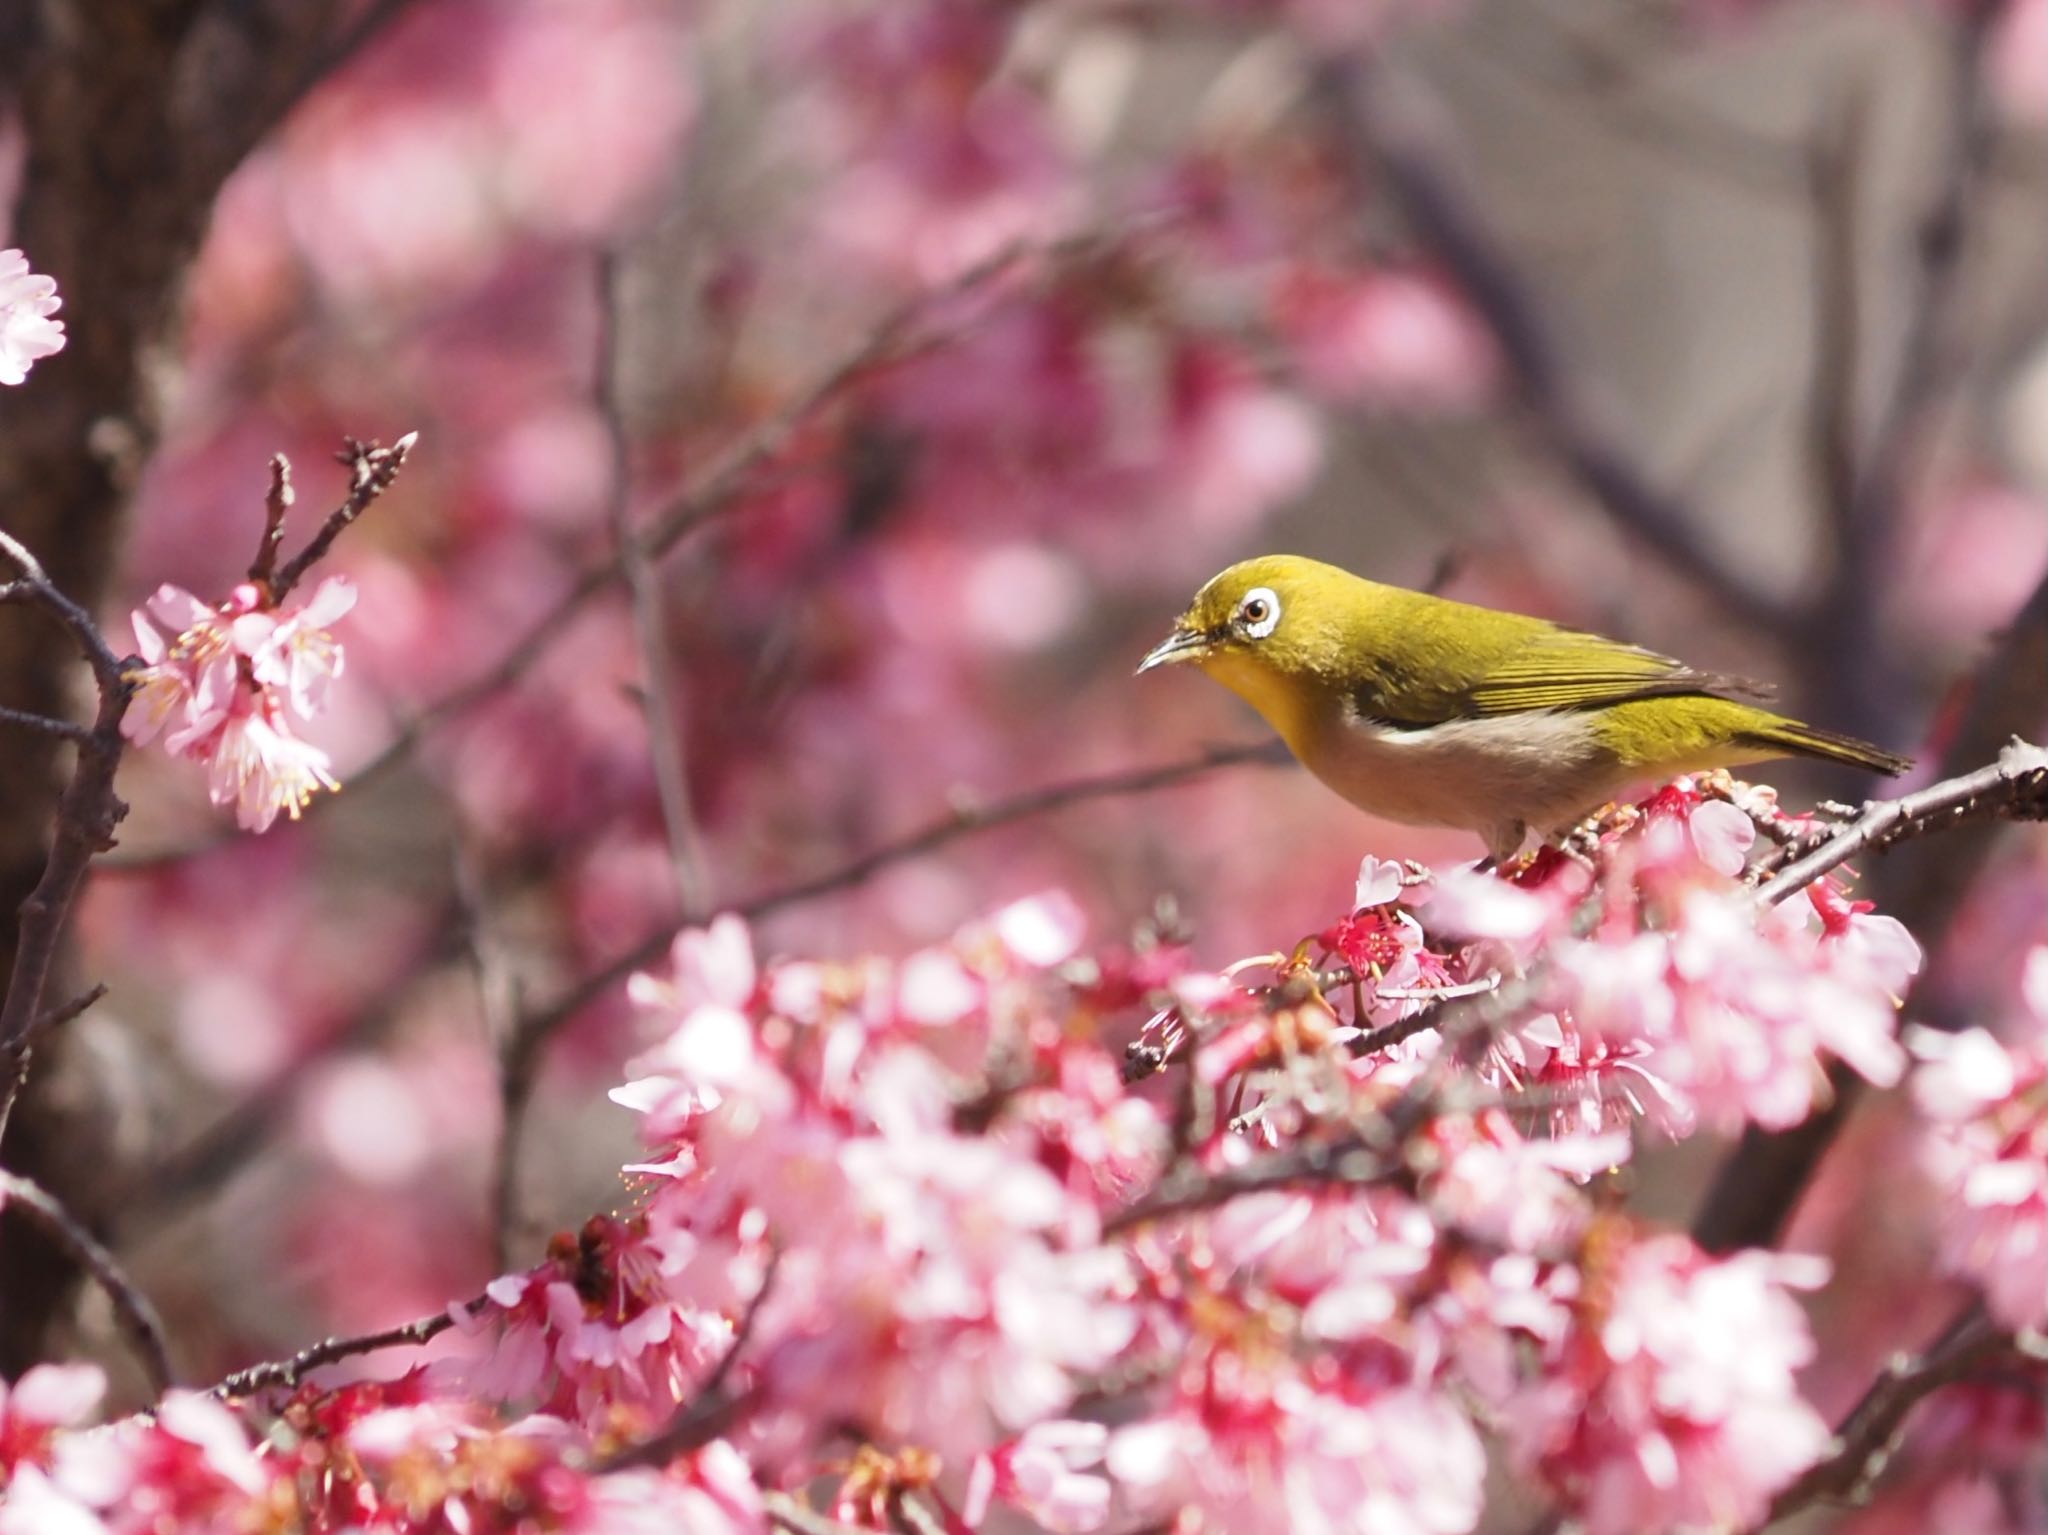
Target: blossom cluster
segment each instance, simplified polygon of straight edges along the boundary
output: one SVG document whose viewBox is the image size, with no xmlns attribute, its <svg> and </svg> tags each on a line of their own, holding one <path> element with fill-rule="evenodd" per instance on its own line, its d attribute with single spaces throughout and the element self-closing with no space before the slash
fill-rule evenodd
<svg viewBox="0 0 2048 1535">
<path fill-rule="evenodd" d="M 93 1534 L 138 1528 L 116 1510 L 266 1506 L 332 1529 L 508 1528 L 515 1508 L 546 1508 L 558 1529 L 665 1528 L 752 1535 L 797 1488 L 831 1487 L 829 1517 L 858 1528 L 977 1530 L 1005 1508 L 1058 1535 L 1133 1528 L 1462 1535 L 1480 1522 L 1491 1454 L 1594 1535 L 1748 1525 L 1829 1446 L 1829 1430 L 1795 1380 L 1815 1352 L 1797 1296 L 1828 1281 L 1824 1262 L 1762 1252 L 1717 1256 L 1619 1213 L 1599 1192 L 1635 1138 L 1712 1122 L 1782 1122 L 1814 1103 L 1779 1081 L 1836 1057 L 1866 1067 L 1896 1048 L 1884 1001 L 1903 956 L 1883 922 L 1831 887 L 1795 922 L 1741 884 L 1731 785 L 1702 779 L 1614 815 L 1588 847 L 1538 855 L 1502 876 L 1367 861 L 1350 912 L 1298 947 L 1213 973 L 1167 930 L 1089 952 L 1077 907 L 1057 893 L 1027 898 L 901 959 L 763 960 L 736 916 L 679 936 L 668 965 L 629 986 L 648 1043 L 613 1098 L 638 1118 L 645 1153 L 624 1170 L 636 1198 L 555 1238 L 543 1260 L 450 1312 L 458 1346 L 393 1381 L 302 1391 L 267 1411 L 180 1396 L 96 1439 L 66 1432 L 91 1399 L 78 1374 L 29 1376 L 0 1435 L 9 1502 Z M 1596 949 L 1629 981 L 1633 1014 L 1593 981 Z M 1745 1070 L 1699 1045 L 1706 1012 Z M 1984 1094 L 1948 1118 L 1975 1124 Z"/>
<path fill-rule="evenodd" d="M 1920 1063 L 1912 1079 L 1913 1098 L 1927 1126 L 1926 1161 L 1943 1194 L 1948 1216 L 1943 1255 L 1951 1271 L 1982 1284 L 1991 1314 L 2012 1330 L 2048 1327 L 2048 948 L 2039 948 L 2027 957 L 2022 986 L 2023 1013 L 2010 1041 L 2002 1041 L 1980 1026 L 1953 1035 L 1915 1026 L 1906 1042 Z"/>
<path fill-rule="evenodd" d="M 168 753 L 206 765 L 213 804 L 234 807 L 240 826 L 261 833 L 282 813 L 296 820 L 318 789 L 337 787 L 326 752 L 299 737 L 294 721 L 310 721 L 324 709 L 329 684 L 343 672 L 343 651 L 329 629 L 355 606 L 356 589 L 342 576 L 324 580 L 302 604 L 279 609 L 263 586 L 253 582 L 238 585 L 225 603 L 212 607 L 178 586 L 163 584 L 132 618 L 141 664 L 131 672 L 136 694 L 123 722 L 123 734 L 138 745 L 161 738 Z"/>
</svg>

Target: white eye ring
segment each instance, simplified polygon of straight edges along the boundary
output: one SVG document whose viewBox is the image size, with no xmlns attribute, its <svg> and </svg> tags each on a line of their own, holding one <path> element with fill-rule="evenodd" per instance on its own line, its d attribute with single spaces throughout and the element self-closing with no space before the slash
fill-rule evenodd
<svg viewBox="0 0 2048 1535">
<path fill-rule="evenodd" d="M 1245 633 L 1252 639 L 1263 639 L 1273 632 L 1281 616 L 1281 605 L 1276 593 L 1270 588 L 1260 587 L 1247 592 L 1238 605 L 1237 615 Z"/>
</svg>

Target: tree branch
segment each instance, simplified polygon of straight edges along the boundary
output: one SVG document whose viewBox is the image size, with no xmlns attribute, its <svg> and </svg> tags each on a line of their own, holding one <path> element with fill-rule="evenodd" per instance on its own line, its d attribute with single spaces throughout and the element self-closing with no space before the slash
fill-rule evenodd
<svg viewBox="0 0 2048 1535">
<path fill-rule="evenodd" d="M 0 1007 L 0 1141 L 27 1073 L 33 1038 L 44 1011 L 44 995 L 69 913 L 92 857 L 113 845 L 113 832 L 127 810 L 112 788 L 123 745 L 120 728 L 131 695 L 121 662 L 106 645 L 88 614 L 54 585 L 33 553 L 11 535 L 0 531 L 0 550 L 22 574 L 0 588 L 0 602 L 30 602 L 54 616 L 70 633 L 94 671 L 100 694 L 94 725 L 80 742 L 70 782 L 59 799 L 55 827 L 41 876 L 19 908 L 14 960 Z"/>
<path fill-rule="evenodd" d="M 311 568 L 324 558 L 340 534 L 353 523 L 395 482 L 417 440 L 417 432 L 406 432 L 389 448 L 348 438 L 337 457 L 350 471 L 350 492 L 301 551 L 280 568 L 270 583 L 273 599 L 281 603 Z M 273 460 L 273 491 L 267 502 L 271 515 L 282 517 L 278 507 L 278 458 Z M 289 484 L 285 481 L 285 496 L 289 496 Z"/>
<path fill-rule="evenodd" d="M 247 1396 L 271 1388 L 295 1389 L 310 1371 L 348 1357 L 395 1347 L 420 1346 L 457 1324 L 455 1314 L 458 1308 L 473 1317 L 491 1307 L 488 1298 L 480 1295 L 456 1307 L 380 1331 L 349 1337 L 331 1337 L 283 1359 L 262 1363 L 231 1374 L 209 1389 L 209 1395 L 225 1399 Z"/>
<path fill-rule="evenodd" d="M 2031 821 L 2048 819 L 2048 752 L 2015 738 L 1992 765 L 1935 784 L 1905 796 L 1871 803 L 1848 825 L 1826 836 L 1818 845 L 1781 869 L 1761 887 L 1760 898 L 1766 905 L 1778 905 L 1852 859 L 1868 852 L 1879 852 L 1902 841 L 1977 819 Z M 1774 856 L 1797 852 L 1796 844 L 1786 844 Z"/>
<path fill-rule="evenodd" d="M 145 1296 L 122 1271 L 114 1258 L 55 1197 L 27 1178 L 0 1169 L 0 1209 L 12 1208 L 23 1212 L 37 1224 L 51 1241 L 103 1289 L 141 1362 L 154 1396 L 160 1396 L 175 1383 L 161 1322 Z"/>
<path fill-rule="evenodd" d="M 1829 1454 L 1777 1494 L 1760 1529 L 1817 1502 L 1852 1497 L 1881 1473 L 1913 1407 L 1933 1392 L 1965 1378 L 2015 1347 L 2013 1338 L 1997 1329 L 1974 1302 L 1955 1318 L 1934 1343 L 1918 1355 L 1898 1354 L 1892 1358 L 1836 1428 Z"/>
</svg>

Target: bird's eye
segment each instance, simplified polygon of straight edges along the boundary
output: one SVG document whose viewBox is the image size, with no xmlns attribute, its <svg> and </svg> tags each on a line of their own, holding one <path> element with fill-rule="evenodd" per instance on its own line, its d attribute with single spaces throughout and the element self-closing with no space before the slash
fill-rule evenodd
<svg viewBox="0 0 2048 1535">
<path fill-rule="evenodd" d="M 1257 588 L 1246 594 L 1238 606 L 1237 615 L 1238 621 L 1248 636 L 1255 639 L 1265 638 L 1273 632 L 1280 615 L 1280 605 L 1276 594 L 1269 588 Z"/>
</svg>

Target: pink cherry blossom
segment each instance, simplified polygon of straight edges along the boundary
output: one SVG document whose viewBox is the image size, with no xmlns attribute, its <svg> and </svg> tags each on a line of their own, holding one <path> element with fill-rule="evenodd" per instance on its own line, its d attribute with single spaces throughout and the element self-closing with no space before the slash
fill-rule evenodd
<svg viewBox="0 0 2048 1535">
<path fill-rule="evenodd" d="M 1992 1314 L 2009 1328 L 2038 1328 L 2048 1323 L 2048 1092 L 2048 947 L 2029 955 L 2022 980 L 2023 1037 L 2008 1047 L 1979 1027 L 1951 1035 L 1920 1027 L 1909 1031 L 1908 1045 L 1919 1064 L 1912 1077 L 1913 1099 L 1929 1122 L 1925 1158 L 1946 1197 L 1942 1251 L 1945 1267 L 1982 1284 Z"/>
<path fill-rule="evenodd" d="M 1634 1535 L 1642 1530 L 1749 1526 L 1762 1518 L 1772 1494 L 1818 1458 L 1830 1440 L 1829 1426 L 1798 1393 L 1793 1375 L 1814 1353 L 1804 1314 L 1789 1291 L 1816 1287 L 1825 1276 L 1825 1264 L 1754 1252 L 1711 1260 L 1683 1236 L 1667 1235 L 1632 1242 L 1602 1284 L 1603 1301 L 1581 1301 L 1584 1349 L 1564 1343 L 1558 1368 L 1535 1386 L 1534 1396 L 1511 1422 L 1521 1453 L 1535 1461 L 1591 1535 Z"/>
<path fill-rule="evenodd" d="M 1410 1386 L 1349 1392 L 1337 1381 L 1312 1382 L 1287 1370 L 1275 1375 L 1237 1356 L 1222 1356 L 1185 1382 L 1167 1414 L 1114 1431 L 1105 1457 L 1109 1473 L 1137 1506 L 1165 1517 L 1185 1509 L 1193 1529 L 1238 1535 L 1308 1531 L 1337 1535 L 1458 1535 L 1473 1528 L 1480 1516 L 1484 1453 L 1471 1424 L 1445 1396 Z"/>
<path fill-rule="evenodd" d="M 55 281 L 50 277 L 32 273 L 24 253 L 17 249 L 0 250 L 0 385 L 22 385 L 34 363 L 61 350 L 65 343 L 63 322 L 51 318 L 61 306 Z"/>
<path fill-rule="evenodd" d="M 163 736 L 167 752 L 205 764 L 212 803 L 234 808 L 241 827 L 261 833 L 282 813 L 296 820 L 319 790 L 339 787 L 325 751 L 299 738 L 290 720 L 313 718 L 325 704 L 328 686 L 343 670 L 343 652 L 327 628 L 355 605 L 355 588 L 343 577 L 326 579 L 303 605 L 279 612 L 268 607 L 266 594 L 252 583 L 238 586 L 225 604 L 213 608 L 179 587 L 165 584 L 132 616 L 141 664 L 130 673 L 137 695 L 123 722 L 123 734 L 139 745 Z"/>
<path fill-rule="evenodd" d="M 85 1364 L 43 1364 L 32 1367 L 10 1386 L 0 1383 L 0 1474 L 25 1464 L 44 1464 L 57 1431 L 81 1425 L 97 1409 L 106 1387 L 105 1375 L 97 1366 Z"/>
<path fill-rule="evenodd" d="M 1000 1501 L 1023 1512 L 1054 1535 L 1084 1535 L 1105 1525 L 1110 1511 L 1111 1487 L 1099 1469 L 1108 1444 L 1109 1430 L 1102 1424 L 1061 1420 L 1039 1424 L 976 1461 L 962 1517 L 971 1529 L 980 1526 L 991 1501 Z"/>
</svg>

